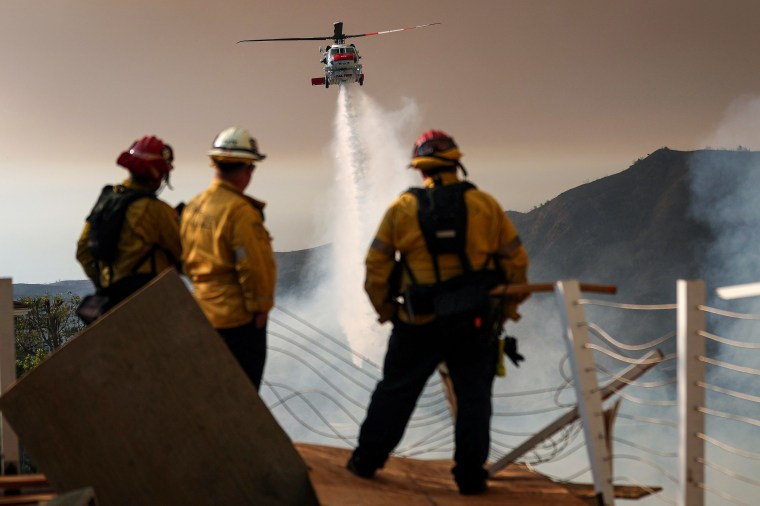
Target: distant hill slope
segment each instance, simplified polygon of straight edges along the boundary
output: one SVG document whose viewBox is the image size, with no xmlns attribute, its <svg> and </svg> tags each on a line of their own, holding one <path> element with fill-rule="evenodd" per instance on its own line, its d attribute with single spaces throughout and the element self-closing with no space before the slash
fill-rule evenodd
<svg viewBox="0 0 760 506">
<path fill-rule="evenodd" d="M 691 181 L 695 166 L 727 174 L 760 165 L 760 153 L 745 151 L 677 151 L 663 147 L 619 173 L 568 190 L 545 204 L 527 213 L 508 212 L 519 232 L 531 258 L 530 277 L 532 281 L 553 281 L 561 279 L 578 279 L 589 282 L 618 284 L 619 294 L 615 299 L 645 303 L 675 300 L 675 279 L 706 278 L 709 250 L 715 235 L 706 224 L 694 217 Z M 302 287 L 329 252 L 329 245 L 311 249 L 276 253 L 278 268 L 278 295 Z M 81 295 L 92 292 L 89 281 L 62 281 L 46 285 L 14 284 L 14 296 L 72 292 Z"/>
<path fill-rule="evenodd" d="M 563 193 L 546 204 L 527 213 L 508 212 L 518 230 L 531 258 L 531 280 L 579 279 L 590 282 L 614 283 L 619 287 L 619 299 L 636 301 L 675 300 L 675 279 L 704 278 L 709 248 L 715 236 L 707 225 L 694 217 L 691 184 L 692 170 L 702 156 L 710 156 L 710 163 L 730 167 L 738 162 L 760 161 L 760 152 L 704 151 L 684 152 L 662 148 L 635 163 L 625 171 L 583 185 Z"/>
<path fill-rule="evenodd" d="M 277 293 L 282 294 L 295 290 L 304 284 L 310 275 L 314 274 L 321 262 L 318 262 L 329 252 L 329 246 L 325 245 L 310 249 L 275 253 L 276 260 L 278 267 Z M 70 293 L 81 296 L 92 293 L 94 289 L 93 284 L 88 280 L 71 280 L 45 284 L 32 284 L 18 283 L 13 285 L 13 295 L 15 299 L 30 296 L 39 296 L 47 294 L 53 295 Z"/>
<path fill-rule="evenodd" d="M 48 284 L 37 284 L 13 283 L 13 295 L 14 299 L 19 299 L 23 297 L 34 297 L 41 296 L 46 294 L 51 295 L 61 294 L 65 295 L 69 293 L 81 296 L 94 292 L 93 285 L 89 280 L 69 280 L 65 281 L 60 281 Z"/>
</svg>

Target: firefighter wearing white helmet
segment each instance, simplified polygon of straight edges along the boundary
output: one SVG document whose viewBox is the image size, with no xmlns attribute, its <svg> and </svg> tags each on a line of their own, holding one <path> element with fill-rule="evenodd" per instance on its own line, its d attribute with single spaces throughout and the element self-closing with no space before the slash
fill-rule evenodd
<svg viewBox="0 0 760 506">
<path fill-rule="evenodd" d="M 214 140 L 212 148 L 208 153 L 213 161 L 239 161 L 244 160 L 261 161 L 265 159 L 266 155 L 261 154 L 258 150 L 258 146 L 256 141 L 245 128 L 231 127 L 221 132 Z"/>
<path fill-rule="evenodd" d="M 182 215 L 180 233 L 183 246 L 183 269 L 193 285 L 195 297 L 209 321 L 217 330 L 257 389 L 260 385 L 266 357 L 266 334 L 267 316 L 274 304 L 276 268 L 270 235 L 264 225 L 264 203 L 243 193 L 250 183 L 256 163 L 265 159 L 255 140 L 245 128 L 231 127 L 217 135 L 208 153 L 215 172 L 211 185 L 187 204 Z"/>
</svg>

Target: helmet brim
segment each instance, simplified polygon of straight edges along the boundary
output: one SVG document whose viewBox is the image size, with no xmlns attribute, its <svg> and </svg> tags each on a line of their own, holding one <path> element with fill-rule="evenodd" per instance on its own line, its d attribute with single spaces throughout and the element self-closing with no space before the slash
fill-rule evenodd
<svg viewBox="0 0 760 506">
<path fill-rule="evenodd" d="M 255 153 L 250 151 L 222 149 L 218 148 L 214 148 L 208 151 L 209 156 L 214 159 L 225 160 L 245 160 L 260 161 L 265 159 L 266 155 L 259 153 Z"/>
<path fill-rule="evenodd" d="M 458 148 L 454 148 L 443 152 L 433 154 L 429 156 L 416 156 L 412 158 L 409 167 L 417 169 L 424 170 L 438 167 L 453 166 L 457 166 L 458 163 L 462 155 Z"/>
</svg>

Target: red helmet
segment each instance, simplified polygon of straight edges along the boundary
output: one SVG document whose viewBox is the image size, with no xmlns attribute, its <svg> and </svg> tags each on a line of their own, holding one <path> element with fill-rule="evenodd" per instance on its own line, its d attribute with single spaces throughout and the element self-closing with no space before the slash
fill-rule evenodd
<svg viewBox="0 0 760 506">
<path fill-rule="evenodd" d="M 122 153 L 117 160 L 117 164 L 123 166 L 134 176 L 147 179 L 159 180 L 167 177 L 169 173 L 173 168 L 173 151 L 171 147 L 160 139 L 154 136 L 146 136 L 133 143 L 129 150 Z"/>
<path fill-rule="evenodd" d="M 461 154 L 454 140 L 447 134 L 439 130 L 428 130 L 421 135 L 417 140 L 413 148 L 412 159 L 410 166 L 416 168 L 424 170 L 436 167 L 447 166 L 457 166 L 460 158 Z"/>
</svg>

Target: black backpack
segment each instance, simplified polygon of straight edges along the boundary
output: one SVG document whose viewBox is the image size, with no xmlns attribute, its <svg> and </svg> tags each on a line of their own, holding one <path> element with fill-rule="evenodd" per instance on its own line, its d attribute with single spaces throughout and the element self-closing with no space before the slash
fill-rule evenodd
<svg viewBox="0 0 760 506">
<path fill-rule="evenodd" d="M 103 189 L 96 203 L 87 219 L 90 225 L 90 229 L 88 237 L 88 247 L 96 260 L 109 264 L 115 260 L 118 252 L 118 242 L 128 209 L 131 203 L 142 198 L 156 198 L 153 193 L 126 188 L 122 185 L 111 186 L 107 185 Z"/>
<path fill-rule="evenodd" d="M 410 188 L 406 191 L 415 196 L 418 203 L 418 216 L 419 224 L 425 240 L 426 246 L 432 257 L 437 282 L 440 282 L 440 273 L 438 263 L 438 256 L 442 254 L 454 254 L 458 255 L 465 271 L 471 270 L 470 262 L 466 255 L 467 213 L 464 197 L 465 191 L 477 188 L 471 183 L 466 181 L 456 184 L 426 188 Z"/>
<path fill-rule="evenodd" d="M 466 254 L 467 236 L 467 210 L 465 202 L 465 193 L 469 190 L 477 188 L 471 183 L 464 181 L 456 184 L 439 186 L 428 188 L 411 188 L 406 191 L 416 197 L 418 204 L 418 220 L 428 250 L 431 255 L 436 281 L 433 285 L 418 284 L 413 273 L 403 257 L 399 260 L 412 282 L 404 297 L 407 310 L 419 314 L 428 314 L 433 313 L 440 317 L 449 317 L 482 315 L 489 311 L 489 290 L 504 280 L 504 276 L 494 258 L 494 270 L 484 267 L 474 270 Z M 462 266 L 463 274 L 441 281 L 438 257 L 442 254 L 456 254 Z"/>
</svg>

